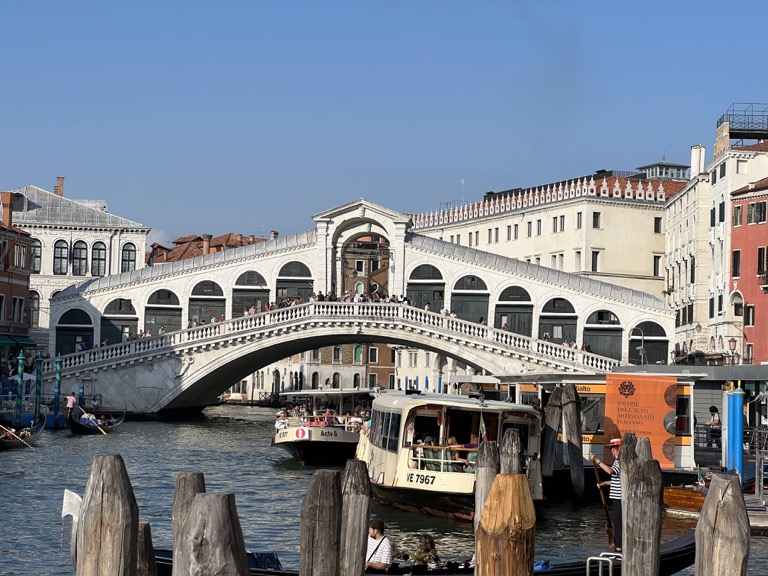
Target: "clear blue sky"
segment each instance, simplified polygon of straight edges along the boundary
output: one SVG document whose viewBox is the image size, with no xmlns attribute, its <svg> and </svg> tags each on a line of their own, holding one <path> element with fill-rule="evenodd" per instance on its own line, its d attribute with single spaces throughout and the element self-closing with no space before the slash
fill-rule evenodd
<svg viewBox="0 0 768 576">
<path fill-rule="evenodd" d="M 363 197 L 402 212 L 425 212 L 462 197 L 477 201 L 486 191 L 536 185 L 607 169 L 630 169 L 662 159 L 688 164 L 692 144 L 704 144 L 710 160 L 717 120 L 732 102 L 768 102 L 765 27 L 767 2 L 467 1 L 166 1 L 98 2 L 29 0 L 2 3 L 0 190 L 31 184 L 52 191 L 56 175 L 66 176 L 66 196 L 108 200 L 111 212 L 154 228 L 152 239 L 166 242 L 185 234 L 237 232 L 260 235 L 275 229 L 283 235 L 313 228 L 312 214 Z"/>
</svg>

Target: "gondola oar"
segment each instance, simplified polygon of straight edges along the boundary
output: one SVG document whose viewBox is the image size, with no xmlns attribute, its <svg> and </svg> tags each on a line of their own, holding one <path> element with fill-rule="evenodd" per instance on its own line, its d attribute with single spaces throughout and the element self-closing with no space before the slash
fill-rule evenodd
<svg viewBox="0 0 768 576">
<path fill-rule="evenodd" d="M 612 522 L 610 513 L 608 509 L 606 498 L 602 488 L 600 485 L 601 481 L 597 464 L 593 459 L 593 466 L 597 483 L 598 490 L 600 494 L 607 521 L 606 524 L 606 534 L 608 539 L 609 549 L 613 551 L 615 549 L 614 538 L 614 528 Z"/>
<path fill-rule="evenodd" d="M 107 434 L 98 424 L 96 420 L 94 414 L 93 420 L 92 420 L 94 424 L 103 435 L 107 435 Z M 87 419 L 90 420 L 92 419 L 88 418 L 89 414 L 81 407 L 83 406 L 78 406 L 83 413 L 84 414 L 85 414 Z"/>
<path fill-rule="evenodd" d="M 26 446 L 34 451 L 35 449 L 34 447 L 26 442 L 11 430 L 1 425 L 0 424 L 0 429 L 4 430 L 7 433 L 21 442 Z"/>
</svg>

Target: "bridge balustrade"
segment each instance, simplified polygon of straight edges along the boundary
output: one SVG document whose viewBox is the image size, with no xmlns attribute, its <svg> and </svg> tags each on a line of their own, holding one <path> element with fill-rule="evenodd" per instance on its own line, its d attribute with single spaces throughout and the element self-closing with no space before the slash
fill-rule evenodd
<svg viewBox="0 0 768 576">
<path fill-rule="evenodd" d="M 215 340 L 223 335 L 237 336 L 306 319 L 326 318 L 331 319 L 347 318 L 376 320 L 397 319 L 408 324 L 429 327 L 437 331 L 469 337 L 506 347 L 513 347 L 539 356 L 541 360 L 550 359 L 586 367 L 593 370 L 607 372 L 619 361 L 550 342 L 536 339 L 480 324 L 397 303 L 366 303 L 314 302 L 275 310 L 251 316 L 246 316 L 222 322 L 211 323 L 157 336 L 129 341 L 62 356 L 62 370 L 71 370 L 101 363 L 119 361 L 130 361 L 155 352 L 171 351 L 175 348 L 196 342 L 202 343 Z M 43 361 L 43 371 L 48 379 L 55 370 L 55 360 L 51 358 Z"/>
</svg>

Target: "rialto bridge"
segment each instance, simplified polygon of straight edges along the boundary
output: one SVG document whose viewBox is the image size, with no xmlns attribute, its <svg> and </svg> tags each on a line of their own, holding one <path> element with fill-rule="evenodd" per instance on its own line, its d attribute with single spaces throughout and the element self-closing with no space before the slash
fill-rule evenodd
<svg viewBox="0 0 768 576">
<path fill-rule="evenodd" d="M 315 230 L 213 254 L 96 279 L 66 289 L 51 301 L 51 347 L 62 355 L 62 377 L 96 381 L 105 406 L 126 407 L 130 412 L 153 413 L 208 404 L 241 378 L 284 357 L 307 350 L 347 343 L 381 343 L 422 348 L 496 375 L 525 368 L 532 371 L 605 372 L 617 364 L 637 360 L 640 353 L 644 362 L 667 361 L 669 336 L 674 330 L 674 317 L 661 300 L 644 293 L 412 233 L 408 217 L 362 199 L 315 215 Z M 346 292 L 366 293 L 373 302 L 310 302 L 317 293 L 340 295 Z M 53 360 L 44 364 L 45 391 L 52 389 Z M 387 295 L 407 295 L 411 305 L 384 302 Z M 571 342 L 594 342 L 591 352 L 567 345 Z M 294 301 L 290 307 L 272 309 L 271 302 Z M 133 339 L 141 331 L 153 337 Z"/>
</svg>

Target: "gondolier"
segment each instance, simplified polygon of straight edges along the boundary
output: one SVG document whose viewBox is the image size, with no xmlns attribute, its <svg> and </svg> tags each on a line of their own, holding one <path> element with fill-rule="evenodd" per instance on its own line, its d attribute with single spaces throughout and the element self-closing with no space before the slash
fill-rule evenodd
<svg viewBox="0 0 768 576">
<path fill-rule="evenodd" d="M 67 416 L 68 418 L 70 413 L 77 405 L 77 399 L 74 392 L 71 392 L 66 398 Z"/>
<path fill-rule="evenodd" d="M 618 438 L 610 441 L 607 447 L 610 448 L 614 461 L 611 467 L 604 463 L 594 454 L 590 452 L 590 459 L 594 462 L 606 473 L 611 475 L 610 480 L 598 483 L 598 490 L 603 486 L 610 486 L 609 497 L 612 501 L 612 511 L 614 534 L 614 543 L 615 551 L 621 552 L 622 548 L 622 501 L 620 471 L 620 452 L 622 441 Z"/>
</svg>

